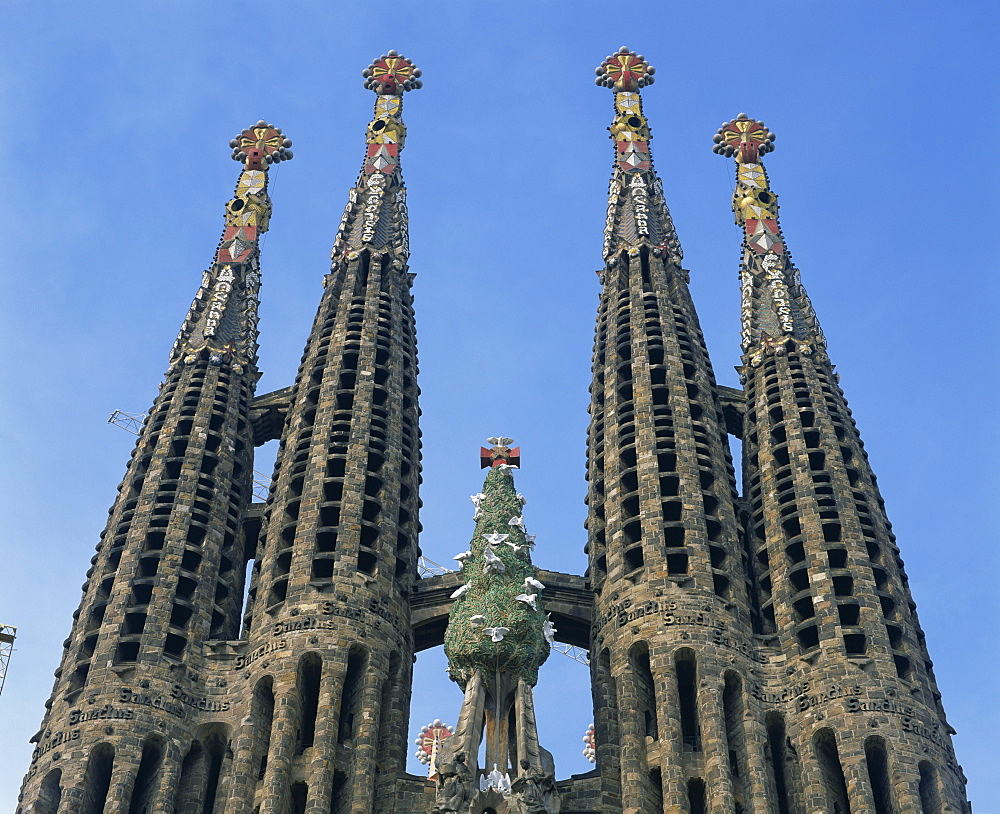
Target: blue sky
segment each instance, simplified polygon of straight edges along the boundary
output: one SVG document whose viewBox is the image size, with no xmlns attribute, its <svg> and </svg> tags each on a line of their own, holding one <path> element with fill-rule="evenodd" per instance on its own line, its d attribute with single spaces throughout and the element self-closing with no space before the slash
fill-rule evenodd
<svg viewBox="0 0 1000 814">
<path fill-rule="evenodd" d="M 217 242 L 239 167 L 229 159 L 228 139 L 261 117 L 280 125 L 295 142 L 295 159 L 272 172 L 274 216 L 263 246 L 261 393 L 290 384 L 313 315 L 337 223 L 359 167 L 374 95 L 361 87 L 360 71 L 376 56 L 395 47 L 422 67 L 426 87 L 407 96 L 404 114 L 409 130 L 403 164 L 409 195 L 423 410 L 425 555 L 443 563 L 465 548 L 473 529 L 467 497 L 481 486 L 477 449 L 486 435 L 509 434 L 523 447 L 523 468 L 517 477 L 540 567 L 582 573 L 586 404 L 607 184 L 612 162 L 610 91 L 593 85 L 593 67 L 622 43 L 639 50 L 657 67 L 657 83 L 644 94 L 654 156 L 692 275 L 691 287 L 720 383 L 737 386 L 740 237 L 730 215 L 733 163 L 710 152 L 715 129 L 741 111 L 764 120 L 778 137 L 766 164 L 782 205 L 782 228 L 820 317 L 895 527 L 977 814 L 1000 812 L 996 743 L 997 553 L 996 402 L 997 286 L 996 173 L 998 16 L 994 3 L 865 2 L 455 3 L 16 2 L 0 0 L 0 101 L 8 135 L 0 176 L 0 302 L 3 567 L 0 571 L 0 621 L 19 626 L 19 637 L 0 705 L 0 808 L 11 811 L 88 562 L 135 439 L 105 422 L 113 408 L 142 413 L 155 395 L 174 336 Z M 542 735 L 563 776 L 588 770 L 579 741 L 591 716 L 586 669 L 553 655 L 539 685 Z M 454 724 L 460 697 L 430 653 L 419 660 L 411 737 L 434 717 Z"/>
</svg>

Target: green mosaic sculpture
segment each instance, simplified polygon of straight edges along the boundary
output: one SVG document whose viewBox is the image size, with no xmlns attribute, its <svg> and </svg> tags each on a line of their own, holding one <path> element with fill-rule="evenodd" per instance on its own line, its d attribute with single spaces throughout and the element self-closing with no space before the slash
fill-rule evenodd
<svg viewBox="0 0 1000 814">
<path fill-rule="evenodd" d="M 453 594 L 456 600 L 450 614 L 444 642 L 451 678 L 463 688 L 477 670 L 488 676 L 504 673 L 523 679 L 531 686 L 536 685 L 539 666 L 548 658 L 551 627 L 541 603 L 541 584 L 536 578 L 530 555 L 534 539 L 525 533 L 522 515 L 523 499 L 517 494 L 508 461 L 514 457 L 503 443 L 510 439 L 489 439 L 500 443 L 485 452 L 484 461 L 492 467 L 485 480 L 482 493 L 471 498 L 476 506 L 476 527 L 469 552 L 459 556 L 464 585 Z"/>
</svg>

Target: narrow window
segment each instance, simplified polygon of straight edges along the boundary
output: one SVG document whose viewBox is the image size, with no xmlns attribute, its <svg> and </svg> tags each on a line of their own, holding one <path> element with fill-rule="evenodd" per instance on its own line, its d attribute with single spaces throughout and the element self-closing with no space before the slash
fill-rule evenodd
<svg viewBox="0 0 1000 814">
<path fill-rule="evenodd" d="M 693 778 L 688 781 L 688 794 L 689 806 L 691 814 L 706 814 L 706 804 L 705 785 L 704 780 L 697 778 Z"/>
<path fill-rule="evenodd" d="M 892 794 L 888 768 L 888 759 L 885 741 L 881 737 L 871 736 L 865 742 L 865 753 L 869 779 L 875 804 L 875 814 L 895 814 L 895 809 L 892 802 Z"/>
<path fill-rule="evenodd" d="M 697 686 L 695 653 L 688 649 L 684 649 L 677 652 L 675 660 L 682 735 L 683 743 L 685 747 L 696 751 L 700 751 L 700 735 L 697 708 Z"/>
<path fill-rule="evenodd" d="M 47 774 L 43 780 L 35 806 L 32 810 L 35 814 L 56 814 L 61 800 L 61 769 L 54 769 Z"/>
<path fill-rule="evenodd" d="M 921 814 L 940 814 L 941 808 L 941 803 L 935 767 L 927 761 L 923 761 L 919 765 L 920 778 L 919 783 L 919 793 L 922 810 Z"/>
<path fill-rule="evenodd" d="M 304 782 L 298 782 L 292 785 L 291 792 L 291 814 L 305 814 L 308 794 L 308 785 Z"/>
<path fill-rule="evenodd" d="M 331 803 L 330 814 L 346 814 L 349 810 L 351 801 L 350 788 L 347 782 L 347 776 L 341 772 L 335 772 L 334 774 L 331 792 Z"/>
<path fill-rule="evenodd" d="M 151 738 L 145 742 L 133 787 L 129 810 L 129 814 L 147 814 L 151 807 L 156 793 L 164 754 L 163 742 Z"/>
<path fill-rule="evenodd" d="M 301 754 L 314 743 L 319 696 L 319 690 L 321 671 L 321 661 L 319 655 L 315 653 L 307 653 L 300 661 L 298 669 L 298 684 L 300 700 L 301 721 L 299 729 L 299 736 L 296 754 Z"/>
<path fill-rule="evenodd" d="M 833 730 L 827 728 L 817 732 L 813 739 L 814 750 L 820 766 L 825 792 L 830 808 L 831 814 L 850 814 L 847 787 Z"/>
<path fill-rule="evenodd" d="M 746 745 L 743 721 L 744 707 L 742 685 L 740 678 L 734 672 L 726 672 L 723 696 L 723 707 L 733 792 L 735 802 L 738 807 L 744 807 L 749 799 Z"/>
<path fill-rule="evenodd" d="M 266 770 L 268 753 L 270 749 L 271 735 L 274 714 L 275 702 L 271 677 L 259 681 L 255 689 L 251 712 L 251 717 L 254 729 L 254 753 L 256 757 L 255 765 L 258 783 L 263 780 Z"/>
<path fill-rule="evenodd" d="M 84 778 L 82 804 L 81 808 L 82 814 L 102 814 L 106 803 L 111 779 L 115 750 L 110 744 L 102 743 L 94 747 L 90 754 Z"/>
<path fill-rule="evenodd" d="M 192 744 L 182 763 L 180 780 L 175 805 L 177 811 L 200 811 L 203 807 L 205 769 L 206 765 L 205 754 L 200 743 L 196 740 Z"/>
<path fill-rule="evenodd" d="M 631 650 L 629 656 L 630 668 L 635 681 L 637 696 L 638 713 L 642 715 L 643 721 L 644 735 L 658 741 L 657 710 L 654 679 L 651 670 L 650 659 L 648 650 L 644 644 L 637 644 Z"/>
<path fill-rule="evenodd" d="M 648 782 L 647 810 L 654 812 L 662 812 L 664 808 L 661 768 L 657 767 L 650 770 L 648 776 L 649 784 Z"/>
<path fill-rule="evenodd" d="M 353 740 L 355 732 L 355 726 L 360 717 L 362 703 L 363 679 L 367 664 L 367 653 L 353 647 L 349 655 L 340 708 L 340 718 L 338 728 L 338 743 L 343 744 Z"/>
<path fill-rule="evenodd" d="M 785 744 L 786 740 L 784 720 L 780 713 L 768 713 L 766 721 L 767 729 L 767 752 L 775 786 L 778 814 L 790 814 L 791 809 L 786 748 Z"/>
</svg>

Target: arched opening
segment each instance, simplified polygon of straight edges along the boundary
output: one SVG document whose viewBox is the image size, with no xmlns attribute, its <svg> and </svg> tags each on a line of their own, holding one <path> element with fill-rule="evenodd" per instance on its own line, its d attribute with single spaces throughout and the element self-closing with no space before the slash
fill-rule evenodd
<svg viewBox="0 0 1000 814">
<path fill-rule="evenodd" d="M 922 809 L 921 814 L 941 814 L 941 799 L 938 785 L 937 770 L 929 761 L 922 761 L 919 765 L 919 795 Z"/>
<path fill-rule="evenodd" d="M 886 745 L 884 739 L 878 736 L 871 736 L 865 740 L 865 753 L 869 779 L 875 806 L 875 814 L 895 814 L 896 810 L 892 800 L 892 792 L 888 766 L 888 757 Z"/>
<path fill-rule="evenodd" d="M 298 666 L 297 684 L 298 684 L 301 715 L 296 754 L 302 754 L 305 749 L 312 747 L 315 739 L 316 723 L 319 701 L 319 694 L 322 663 L 318 653 L 307 653 L 301 659 Z"/>
<path fill-rule="evenodd" d="M 772 772 L 778 809 L 778 814 L 789 814 L 797 810 L 798 770 L 786 733 L 784 718 L 779 712 L 769 712 L 766 717 L 767 737 L 766 755 Z"/>
<path fill-rule="evenodd" d="M 745 808 L 750 798 L 749 783 L 749 774 L 747 764 L 747 749 L 744 726 L 744 705 L 742 681 L 736 673 L 729 671 L 724 675 L 723 707 L 728 749 L 728 756 L 735 804 L 738 809 Z"/>
<path fill-rule="evenodd" d="M 260 680 L 255 687 L 251 710 L 251 719 L 253 727 L 253 750 L 254 760 L 251 770 L 256 772 L 256 781 L 258 785 L 263 779 L 266 771 L 268 754 L 270 746 L 275 704 L 272 678 L 268 676 Z"/>
<path fill-rule="evenodd" d="M 202 814 L 202 810 L 206 773 L 206 759 L 204 751 L 200 743 L 196 739 L 191 745 L 182 762 L 180 778 L 175 805 L 177 814 Z"/>
<path fill-rule="evenodd" d="M 128 813 L 133 814 L 148 814 L 154 801 L 158 785 L 165 749 L 163 741 L 157 737 L 150 737 L 144 744 L 139 765 L 134 783 Z"/>
<path fill-rule="evenodd" d="M 295 782 L 291 788 L 291 814 L 305 814 L 308 795 L 308 785 L 304 782 Z"/>
<path fill-rule="evenodd" d="M 338 744 L 352 744 L 355 736 L 357 726 L 360 720 L 362 709 L 364 677 L 367 671 L 368 659 L 367 651 L 355 646 L 350 649 L 348 659 L 347 669 L 344 681 L 340 709 L 340 718 L 338 724 Z"/>
<path fill-rule="evenodd" d="M 706 792 L 704 780 L 700 778 L 693 778 L 688 781 L 687 789 L 690 814 L 706 814 Z"/>
<path fill-rule="evenodd" d="M 92 749 L 87 765 L 83 787 L 82 803 L 81 810 L 82 814 L 102 814 L 105 806 L 110 785 L 115 753 L 114 747 L 106 743 L 100 743 Z"/>
<path fill-rule="evenodd" d="M 383 776 L 386 782 L 395 783 L 395 776 L 405 765 L 406 759 L 402 752 L 411 740 L 405 728 L 409 720 L 408 716 L 410 704 L 410 687 L 409 676 L 404 677 L 402 660 L 398 652 L 394 652 L 390 655 L 387 673 L 383 682 L 378 725 L 378 762 L 383 768 Z"/>
<path fill-rule="evenodd" d="M 675 665 L 677 681 L 678 699 L 678 707 L 680 711 L 681 729 L 684 748 L 696 751 L 701 750 L 700 731 L 697 706 L 697 678 L 696 657 L 694 652 L 687 647 L 677 651 L 675 655 Z"/>
<path fill-rule="evenodd" d="M 659 732 L 657 720 L 657 707 L 655 693 L 655 686 L 651 668 L 648 647 L 645 643 L 637 643 L 629 652 L 629 666 L 634 679 L 637 693 L 637 707 L 636 712 L 641 715 L 644 735 L 651 738 L 655 741 L 659 739 Z"/>
<path fill-rule="evenodd" d="M 61 769 L 53 769 L 43 779 L 35 805 L 31 814 L 56 814 L 61 800 Z"/>
<path fill-rule="evenodd" d="M 818 731 L 813 738 L 813 746 L 816 758 L 819 764 L 825 792 L 830 809 L 831 814 L 850 814 L 847 786 L 833 730 L 826 728 Z"/>
</svg>

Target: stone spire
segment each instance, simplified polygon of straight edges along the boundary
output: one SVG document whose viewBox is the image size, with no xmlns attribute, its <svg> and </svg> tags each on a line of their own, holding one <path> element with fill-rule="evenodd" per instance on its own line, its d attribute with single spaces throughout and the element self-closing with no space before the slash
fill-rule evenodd
<svg viewBox="0 0 1000 814">
<path fill-rule="evenodd" d="M 793 265 L 779 226 L 777 195 L 770 189 L 765 168 L 761 162 L 762 156 L 774 149 L 775 134 L 763 124 L 742 114 L 723 125 L 714 138 L 714 152 L 736 158 L 737 176 L 733 199 L 733 209 L 736 222 L 744 232 L 743 261 L 741 272 L 742 307 L 741 334 L 743 352 L 757 358 L 763 346 L 785 341 L 800 346 L 805 353 L 825 349 L 825 340 L 811 303 L 801 283 L 798 270 Z"/>
<path fill-rule="evenodd" d="M 65 804 L 75 811 L 84 799 L 96 811 L 109 794 L 123 797 L 132 777 L 129 810 L 145 810 L 156 800 L 167 811 L 175 791 L 169 773 L 179 771 L 181 756 L 164 748 L 163 737 L 180 744 L 191 738 L 182 703 L 165 702 L 165 696 L 194 697 L 202 692 L 207 642 L 238 638 L 246 556 L 245 535 L 240 521 L 251 502 L 253 432 L 249 409 L 256 385 L 257 297 L 260 275 L 258 238 L 267 228 L 271 207 L 267 192 L 267 166 L 291 157 L 289 139 L 262 120 L 232 141 L 233 157 L 243 165 L 235 194 L 227 205 L 224 235 L 175 342 L 167 375 L 143 425 L 96 552 L 64 653 L 23 794 L 26 810 L 39 810 L 28 804 L 56 794 L 61 770 Z M 113 715 L 133 720 L 140 738 L 114 729 L 98 716 L 81 718 L 74 747 L 53 753 L 62 762 L 50 768 L 53 724 L 74 716 L 74 705 L 110 709 L 124 699 L 149 699 L 150 709 Z M 48 777 L 49 788 L 38 786 L 40 770 Z M 115 754 L 113 770 L 106 758 Z"/>
<path fill-rule="evenodd" d="M 444 643 L 451 677 L 466 691 L 455 735 L 447 740 L 441 752 L 438 798 L 439 810 L 465 813 L 471 800 L 472 810 L 512 795 L 517 799 L 544 801 L 546 807 L 515 810 L 556 811 L 552 757 L 539 745 L 531 688 L 536 684 L 540 665 L 546 661 L 555 631 L 544 610 L 541 595 L 544 588 L 530 559 L 535 537 L 526 533 L 523 515 L 524 498 L 516 492 L 512 472 L 520 458 L 520 448 L 509 448 L 512 439 L 500 436 L 487 439 L 493 447 L 481 449 L 482 466 L 490 469 L 480 493 L 472 496 L 476 526 L 469 550 L 458 555 L 463 583 L 455 592 Z M 473 800 L 471 788 L 463 800 L 455 778 L 467 771 L 470 779 L 475 775 L 480 736 L 485 728 L 486 756 L 478 791 Z M 512 783 L 510 770 L 517 775 Z"/>
<path fill-rule="evenodd" d="M 679 770 L 687 749 L 706 755 L 706 772 L 722 777 L 726 799 L 733 798 L 728 777 L 728 756 L 717 717 L 697 722 L 684 701 L 695 693 L 695 675 L 722 675 L 732 652 L 670 623 L 676 617 L 698 619 L 731 635 L 731 650 L 751 647 L 749 585 L 736 510 L 735 484 L 718 390 L 681 260 L 682 255 L 649 153 L 649 128 L 642 111 L 639 90 L 653 78 L 643 58 L 624 48 L 598 66 L 598 83 L 614 90 L 616 117 L 611 130 L 615 153 L 593 361 L 588 442 L 587 550 L 595 600 L 590 652 L 594 687 L 596 748 L 603 806 L 610 811 L 681 810 L 688 804 L 688 784 L 696 772 Z M 680 687 L 664 696 L 659 688 Z"/>
<path fill-rule="evenodd" d="M 414 654 L 408 596 L 417 577 L 420 473 L 416 339 L 408 259 L 406 208 L 399 156 L 406 132 L 400 117 L 403 92 L 420 86 L 416 67 L 392 50 L 364 70 L 365 86 L 376 93 L 375 116 L 367 128 L 365 158 L 335 239 L 332 262 L 294 384 L 288 390 L 287 409 L 248 596 L 245 635 L 252 651 L 267 650 L 280 635 L 288 645 L 248 668 L 248 675 L 268 700 L 259 710 L 249 709 L 237 736 L 233 814 L 249 814 L 256 795 L 263 811 L 282 811 L 300 776 L 307 782 L 306 811 L 391 811 L 396 773 L 404 768 L 408 694 Z M 273 734 L 269 743 L 264 737 L 273 713 Z"/>
<path fill-rule="evenodd" d="M 662 183 L 654 171 L 650 148 L 651 132 L 642 110 L 641 88 L 654 82 L 655 68 L 647 63 L 642 55 L 638 55 L 623 46 L 615 54 L 607 57 L 596 70 L 596 84 L 614 89 L 615 118 L 608 132 L 616 147 L 616 159 L 610 184 L 607 219 L 604 234 L 604 259 L 609 261 L 622 251 L 637 252 L 640 246 L 648 246 L 656 256 L 669 257 L 673 262 L 681 263 L 682 254 L 670 214 L 664 199 Z"/>
<path fill-rule="evenodd" d="M 256 363 L 257 341 L 257 310 L 260 281 L 259 238 L 268 230 L 272 204 L 267 192 L 269 166 L 292 158 L 292 142 L 278 129 L 262 119 L 230 141 L 233 159 L 244 165 L 233 198 L 226 205 L 226 222 L 212 267 L 204 273 L 202 284 L 189 310 L 171 353 L 171 364 L 183 359 L 189 365 L 202 355 L 208 356 L 212 364 L 231 363 L 236 372 Z"/>
<path fill-rule="evenodd" d="M 769 711 L 765 723 L 771 733 L 790 732 L 791 750 L 772 735 L 773 749 L 756 760 L 774 777 L 779 801 L 786 807 L 793 798 L 823 800 L 839 810 L 914 811 L 940 808 L 943 799 L 964 811 L 964 779 L 955 759 L 935 679 L 894 535 L 858 429 L 826 351 L 826 343 L 779 226 L 777 201 L 760 158 L 773 149 L 774 135 L 761 122 L 740 114 L 715 134 L 715 152 L 735 158 L 737 178 L 732 207 L 743 236 L 741 275 L 744 408 L 743 440 L 747 554 L 756 574 L 758 652 L 773 664 L 783 663 L 787 684 L 808 688 L 782 718 Z M 909 723 L 900 729 L 850 713 L 867 710 L 904 714 Z M 831 699 L 853 697 L 839 710 L 813 703 L 813 688 L 826 688 Z M 803 779 L 795 778 L 793 749 L 806 758 Z M 886 767 L 892 764 L 891 790 Z"/>
<path fill-rule="evenodd" d="M 404 268 L 409 255 L 406 197 L 400 166 L 400 153 L 405 145 L 406 129 L 401 117 L 404 91 L 422 88 L 421 71 L 402 55 L 390 50 L 364 70 L 365 86 L 377 94 L 373 119 L 368 126 L 366 157 L 357 183 L 351 191 L 335 240 L 332 255 L 335 264 L 357 258 L 361 251 L 366 250 L 374 257 L 389 255 L 395 268 Z"/>
</svg>

